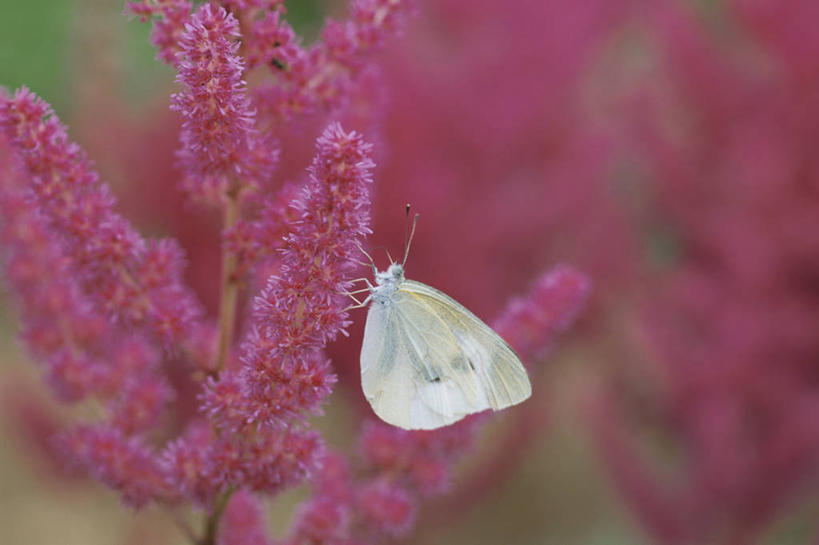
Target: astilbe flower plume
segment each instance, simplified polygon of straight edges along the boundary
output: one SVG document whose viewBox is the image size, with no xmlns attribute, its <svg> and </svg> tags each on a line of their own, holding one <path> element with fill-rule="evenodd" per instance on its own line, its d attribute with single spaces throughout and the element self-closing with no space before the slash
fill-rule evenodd
<svg viewBox="0 0 819 545">
<path fill-rule="evenodd" d="M 241 369 L 226 374 L 210 386 L 205 396 L 205 407 L 219 419 L 240 416 L 241 420 L 271 424 L 317 410 L 335 380 L 320 349 L 348 325 L 346 309 L 349 301 L 343 294 L 349 287 L 349 280 L 360 254 L 359 245 L 369 231 L 368 196 L 373 164 L 369 157 L 371 147 L 356 133 L 345 133 L 339 125 L 331 125 L 317 141 L 317 154 L 310 169 L 310 181 L 294 204 L 297 212 L 282 250 L 278 274 L 270 279 L 261 294 L 254 302 L 254 313 L 251 332 L 244 344 Z M 246 405 L 241 412 L 235 411 L 237 397 Z"/>
<path fill-rule="evenodd" d="M 258 190 L 259 185 L 267 181 L 275 164 L 278 151 L 272 141 L 264 139 L 254 126 L 255 113 L 246 94 L 242 78 L 243 61 L 237 54 L 239 46 L 239 28 L 237 20 L 223 8 L 205 4 L 194 13 L 179 38 L 180 50 L 177 54 L 178 80 L 184 91 L 173 95 L 171 109 L 180 113 L 183 118 L 179 156 L 186 175 L 185 185 L 188 192 L 197 199 L 219 202 L 226 193 L 235 194 L 243 190 Z"/>
<path fill-rule="evenodd" d="M 182 341 L 189 335 L 200 310 L 194 297 L 183 284 L 181 279 L 183 258 L 180 249 L 171 240 L 145 241 L 125 219 L 114 210 L 115 200 L 106 185 L 99 183 L 97 174 L 91 167 L 83 151 L 69 140 L 65 130 L 49 106 L 23 87 L 13 97 L 0 102 L 0 124 L 10 143 L 22 159 L 39 205 L 38 210 L 59 236 L 79 280 L 100 309 L 127 323 L 142 327 L 167 343 Z"/>
<path fill-rule="evenodd" d="M 401 12 L 407 10 L 407 0 L 357 0 L 352 2 L 350 18 L 346 22 L 328 21 L 321 33 L 320 40 L 307 49 L 302 46 L 296 34 L 278 12 L 271 12 L 252 26 L 248 48 L 252 64 L 267 64 L 276 77 L 275 82 L 259 86 L 256 91 L 256 102 L 264 118 L 276 123 L 285 123 L 343 105 L 350 96 L 355 82 L 362 73 L 366 59 L 380 48 L 385 37 L 399 29 Z"/>
<path fill-rule="evenodd" d="M 157 58 L 172 65 L 178 60 L 177 53 L 180 48 L 179 39 L 189 15 L 193 3 L 188 0 L 143 0 L 139 1 L 129 1 L 126 5 L 126 12 L 138 16 L 143 22 L 154 17 L 154 22 L 151 37 L 151 42 L 157 50 Z"/>
<path fill-rule="evenodd" d="M 96 300 L 81 289 L 83 284 L 72 260 L 66 255 L 64 241 L 49 225 L 23 181 L 23 166 L 9 163 L 0 183 L 0 211 L 2 215 L 2 239 L 5 245 L 6 281 L 14 290 L 22 321 L 23 337 L 32 356 L 44 364 L 46 381 L 60 400 L 73 403 L 94 398 L 103 408 L 103 419 L 92 426 L 82 426 L 62 431 L 57 450 L 68 458 L 69 463 L 93 472 L 102 481 L 121 492 L 125 501 L 138 506 L 164 493 L 164 483 L 153 458 L 141 439 L 142 433 L 152 428 L 172 396 L 170 385 L 159 371 L 160 351 L 142 334 L 131 331 L 120 322 L 110 323 L 95 305 Z"/>
<path fill-rule="evenodd" d="M 232 496 L 225 508 L 224 518 L 220 526 L 217 541 L 220 545 L 267 545 L 272 542 L 267 536 L 267 527 L 263 506 L 257 497 L 246 491 L 240 491 Z"/>
</svg>

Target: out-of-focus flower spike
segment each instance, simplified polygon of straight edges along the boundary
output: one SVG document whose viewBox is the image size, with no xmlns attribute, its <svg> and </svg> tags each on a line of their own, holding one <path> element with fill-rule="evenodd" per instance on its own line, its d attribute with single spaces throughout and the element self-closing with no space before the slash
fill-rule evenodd
<svg viewBox="0 0 819 545">
<path fill-rule="evenodd" d="M 567 266 L 559 266 L 541 276 L 536 282 L 532 290 L 527 296 L 513 300 L 499 318 L 493 322 L 493 326 L 521 356 L 525 361 L 538 355 L 550 347 L 554 338 L 569 328 L 583 307 L 591 291 L 591 281 L 586 275 Z"/>
<path fill-rule="evenodd" d="M 363 522 L 369 526 L 371 532 L 377 535 L 384 535 L 398 537 L 405 535 L 411 528 L 415 520 L 416 508 L 416 502 L 403 488 L 385 479 L 380 479 L 368 483 L 360 488 L 357 492 L 356 504 Z"/>
<path fill-rule="evenodd" d="M 285 122 L 343 105 L 349 96 L 352 83 L 357 79 L 370 57 L 380 49 L 386 36 L 396 33 L 411 1 L 403 0 L 359 0 L 353 3 L 350 18 L 344 22 L 328 21 L 318 42 L 308 49 L 302 47 L 289 25 L 275 12 L 256 23 L 251 31 L 250 54 L 254 64 L 266 63 L 277 77 L 275 82 L 257 87 L 255 94 L 255 102 L 264 116 L 278 122 Z"/>
<path fill-rule="evenodd" d="M 168 491 L 165 479 L 158 460 L 150 449 L 135 437 L 127 437 L 117 428 L 104 425 L 82 426 L 61 434 L 56 439 L 61 451 L 65 453 L 73 464 L 92 475 L 98 480 L 121 493 L 124 502 L 134 507 L 140 507 L 151 501 L 167 497 Z"/>
<path fill-rule="evenodd" d="M 59 399 L 70 403 L 91 396 L 105 401 L 118 395 L 126 383 L 161 380 L 154 372 L 160 355 L 144 337 L 125 331 L 106 320 L 80 288 L 76 268 L 64 253 L 61 237 L 48 226 L 20 171 L 12 166 L 8 153 L 3 153 L 0 162 L 5 171 L 0 178 L 0 240 L 4 244 L 5 277 L 21 316 L 22 336 L 31 354 L 45 366 L 45 380 Z M 140 415 L 155 414 L 169 397 L 170 391 L 164 387 L 156 391 L 150 409 L 143 403 Z M 145 425 L 152 419 L 140 418 Z"/>
<path fill-rule="evenodd" d="M 232 494 L 226 506 L 222 519 L 220 523 L 216 540 L 217 545 L 269 545 L 271 541 L 267 531 L 267 524 L 262 503 L 252 494 L 244 489 Z"/>
<path fill-rule="evenodd" d="M 184 343 L 194 322 L 200 316 L 200 308 L 195 298 L 182 283 L 182 252 L 172 241 L 146 242 L 121 215 L 114 211 L 115 201 L 105 185 L 99 183 L 97 174 L 81 149 L 69 140 L 64 126 L 60 124 L 50 107 L 26 88 L 22 88 L 11 98 L 0 98 L 0 126 L 24 164 L 30 187 L 37 199 L 38 210 L 50 229 L 59 234 L 64 253 L 85 292 L 94 299 L 102 310 L 127 324 L 144 328 L 167 345 Z"/>
<path fill-rule="evenodd" d="M 688 542 L 695 525 L 687 495 L 680 485 L 674 491 L 672 482 L 661 484 L 657 477 L 658 470 L 652 460 L 642 455 L 629 428 L 629 424 L 621 406 L 622 401 L 614 397 L 611 392 L 602 391 L 589 407 L 591 423 L 595 432 L 594 440 L 618 490 L 630 503 L 633 515 L 655 536 L 664 543 L 675 544 Z"/>
<path fill-rule="evenodd" d="M 189 18 L 193 3 L 188 0 L 139 0 L 126 3 L 125 13 L 137 16 L 142 22 L 146 22 L 149 18 L 154 18 L 150 41 L 157 49 L 157 58 L 169 64 L 175 64 L 177 60 L 177 54 L 179 47 L 179 38 L 182 33 Z"/>
</svg>

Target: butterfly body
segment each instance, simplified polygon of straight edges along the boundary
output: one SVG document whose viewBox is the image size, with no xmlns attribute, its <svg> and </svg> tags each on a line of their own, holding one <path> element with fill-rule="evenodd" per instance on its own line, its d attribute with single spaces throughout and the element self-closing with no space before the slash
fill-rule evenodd
<svg viewBox="0 0 819 545">
<path fill-rule="evenodd" d="M 361 355 L 362 388 L 375 413 L 386 422 L 407 429 L 433 429 L 453 423 L 467 415 L 489 409 L 498 410 L 523 401 L 531 395 L 531 388 L 525 369 L 516 354 L 496 333 L 464 307 L 443 293 L 422 283 L 405 279 L 402 264 L 394 263 L 385 271 L 375 271 L 376 285 L 370 287 L 369 306 Z"/>
</svg>

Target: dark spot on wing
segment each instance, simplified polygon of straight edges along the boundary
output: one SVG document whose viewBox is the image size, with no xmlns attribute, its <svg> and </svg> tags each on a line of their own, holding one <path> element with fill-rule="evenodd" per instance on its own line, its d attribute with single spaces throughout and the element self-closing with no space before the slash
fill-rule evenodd
<svg viewBox="0 0 819 545">
<path fill-rule="evenodd" d="M 468 359 L 467 361 L 469 366 L 472 371 L 476 370 L 476 368 L 471 359 Z"/>
<path fill-rule="evenodd" d="M 441 378 L 436 376 L 429 381 L 435 383 L 439 383 L 441 382 Z"/>
</svg>

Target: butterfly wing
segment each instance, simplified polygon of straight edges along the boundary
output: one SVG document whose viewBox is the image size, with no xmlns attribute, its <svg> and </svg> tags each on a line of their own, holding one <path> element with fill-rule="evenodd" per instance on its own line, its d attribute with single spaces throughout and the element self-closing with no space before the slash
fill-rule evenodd
<svg viewBox="0 0 819 545">
<path fill-rule="evenodd" d="M 388 423 L 407 429 L 432 429 L 453 423 L 467 415 L 490 408 L 499 409 L 518 403 L 530 396 L 531 389 L 527 375 L 520 361 L 511 349 L 497 334 L 465 308 L 441 292 L 418 282 L 404 281 L 388 301 L 372 303 L 369 309 L 361 355 L 362 387 L 376 414 Z"/>
<path fill-rule="evenodd" d="M 531 395 L 531 385 L 524 366 L 515 352 L 499 335 L 467 309 L 446 294 L 419 282 L 408 280 L 401 284 L 401 289 L 418 297 L 436 313 L 451 331 L 469 364 L 469 370 L 477 376 L 491 408 L 497 410 L 522 402 Z"/>
</svg>

